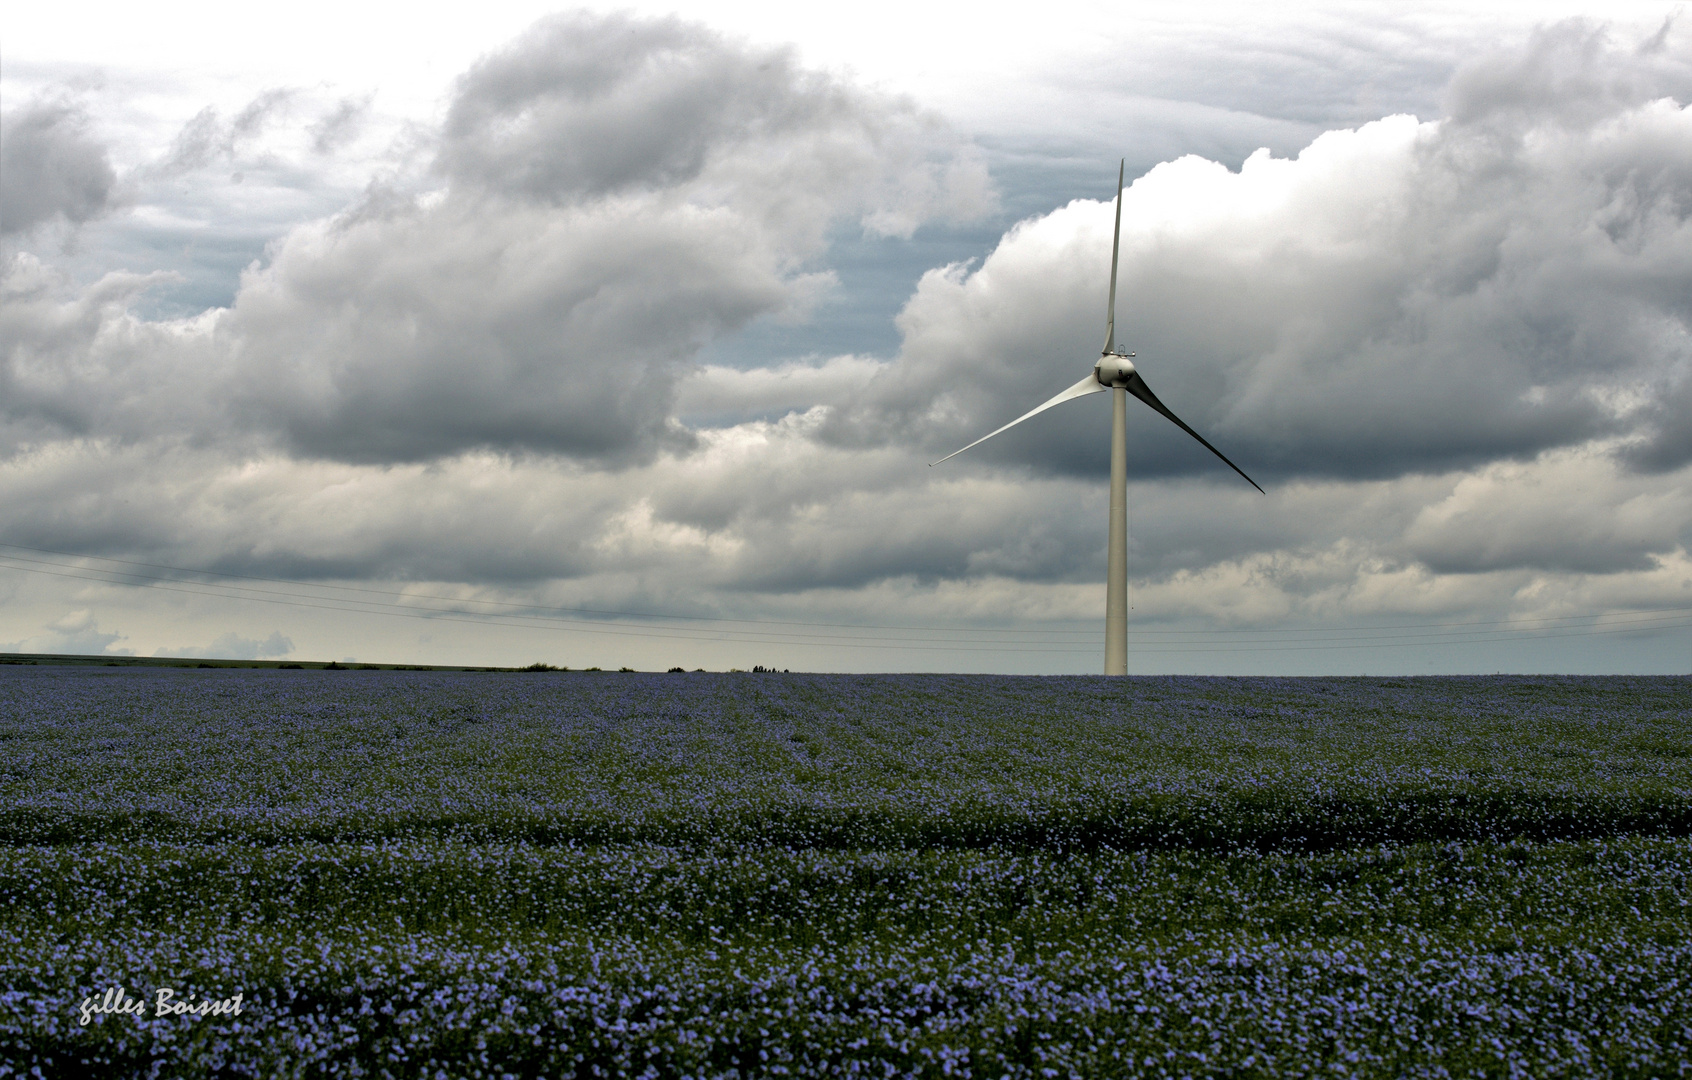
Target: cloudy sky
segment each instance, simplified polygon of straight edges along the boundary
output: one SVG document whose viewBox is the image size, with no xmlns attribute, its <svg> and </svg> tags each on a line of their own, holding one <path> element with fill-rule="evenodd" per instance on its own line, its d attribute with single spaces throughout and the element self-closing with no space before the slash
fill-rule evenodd
<svg viewBox="0 0 1692 1080">
<path fill-rule="evenodd" d="M 1130 414 L 1131 672 L 1688 672 L 1692 665 L 1692 29 L 1668 4 L 1333 5 L 1288 15 L 1261 4 L 1044 4 L 1005 21 L 959 21 L 956 5 L 703 3 L 584 9 L 495 0 L 428 22 L 402 6 L 293 4 L 36 5 L 10 13 L 0 72 L 0 651 L 657 668 L 1097 672 L 1101 667 L 1110 404 L 1103 394 L 1070 403 L 935 469 L 927 465 L 1086 375 L 1102 344 L 1115 168 L 1126 157 L 1118 336 L 1162 399 L 1267 489 L 1261 496 L 1165 420 L 1136 405 Z"/>
</svg>

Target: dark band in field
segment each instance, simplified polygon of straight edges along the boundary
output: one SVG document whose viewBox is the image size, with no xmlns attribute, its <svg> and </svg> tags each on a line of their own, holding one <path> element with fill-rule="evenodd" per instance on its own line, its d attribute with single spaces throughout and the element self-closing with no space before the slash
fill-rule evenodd
<svg viewBox="0 0 1692 1080">
<path fill-rule="evenodd" d="M 1692 681 L 1686 678 L 1325 680 L 630 675 L 364 672 L 354 684 L 307 672 L 0 668 L 0 1061 L 49 1073 L 256 1075 L 387 1070 L 395 1075 L 791 1074 L 1116 1075 L 1672 1075 L 1692 1058 Z M 241 1016 L 99 1016 L 80 1026 L 78 1001 L 113 985 L 210 1000 L 245 994 Z"/>
</svg>

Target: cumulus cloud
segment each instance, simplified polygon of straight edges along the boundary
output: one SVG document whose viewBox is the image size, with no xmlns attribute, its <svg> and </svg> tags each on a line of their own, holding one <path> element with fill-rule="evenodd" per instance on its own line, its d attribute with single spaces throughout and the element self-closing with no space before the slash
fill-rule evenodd
<svg viewBox="0 0 1692 1080">
<path fill-rule="evenodd" d="M 264 640 L 244 638 L 231 631 L 223 633 L 206 646 L 184 646 L 175 649 L 159 648 L 153 655 L 159 657 L 246 660 L 284 658 L 293 652 L 293 642 L 278 631 L 273 632 Z"/>
<path fill-rule="evenodd" d="M 1284 481 L 1295 476 L 1388 477 L 1517 460 L 1596 438 L 1635 437 L 1630 459 L 1673 468 L 1685 426 L 1669 420 L 1659 388 L 1683 386 L 1692 361 L 1687 334 L 1692 303 L 1692 108 L 1654 94 L 1657 82 L 1599 78 L 1629 60 L 1588 36 L 1526 66 L 1511 65 L 1511 85 L 1536 76 L 1548 89 L 1483 105 L 1491 78 L 1468 73 L 1461 115 L 1427 123 L 1405 115 L 1323 135 L 1290 160 L 1257 152 L 1237 172 L 1192 156 L 1155 167 L 1125 194 L 1119 341 L 1139 352 L 1141 371 L 1163 400 L 1255 476 Z M 956 266 L 926 275 L 900 318 L 906 341 L 900 359 L 830 421 L 823 435 L 845 446 L 897 439 L 938 456 L 1003 423 L 1085 374 L 1101 343 L 1111 224 L 1110 203 L 1082 201 L 1014 228 L 978 268 Z M 1071 436 L 1070 426 L 1054 419 L 970 455 L 1057 471 L 1097 471 L 1103 457 Z M 1173 427 L 1137 412 L 1130 451 L 1140 475 L 1188 474 L 1221 468 Z M 1596 103 L 1562 87 L 1597 81 L 1608 89 Z"/>
<path fill-rule="evenodd" d="M 46 632 L 19 641 L 0 643 L 0 652 L 84 655 L 134 655 L 133 649 L 112 647 L 117 641 L 124 640 L 125 635 L 114 632 L 102 632 L 95 617 L 89 609 L 81 609 L 67 614 L 43 628 Z"/>
<path fill-rule="evenodd" d="M 278 446 L 290 454 L 366 463 L 416 462 L 476 449 L 559 454 L 616 465 L 691 446 L 693 436 L 672 417 L 675 389 L 701 347 L 761 317 L 804 310 L 833 279 L 807 267 L 837 220 L 897 234 L 928 218 L 976 214 L 991 202 L 984 169 L 965 143 L 905 101 L 874 94 L 800 68 L 783 52 L 755 50 L 688 23 L 583 16 L 546 20 L 507 49 L 483 59 L 461 80 L 439 143 L 438 170 L 446 186 L 419 194 L 384 186 L 340 218 L 299 227 L 274 245 L 268 266 L 249 270 L 231 308 L 171 326 L 140 323 L 113 298 L 138 279 L 112 279 L 69 299 L 21 262 L 11 272 L 20 307 L 5 318 L 12 445 L 52 428 L 66 435 L 179 432 L 190 440 Z M 208 111 L 187 126 L 168 158 L 172 168 L 192 168 L 228 151 L 288 100 L 274 90 L 227 124 Z"/>
<path fill-rule="evenodd" d="M 88 115 L 82 107 L 66 101 L 42 100 L 0 114 L 0 233 L 21 235 L 58 218 L 77 225 L 98 216 L 110 207 L 117 179 L 106 148 L 91 135 Z"/>
<path fill-rule="evenodd" d="M 243 345 L 225 390 L 230 405 L 255 423 L 277 429 L 295 453 L 356 461 L 414 461 L 484 446 L 613 459 L 687 445 L 691 437 L 669 418 L 674 385 L 701 344 L 789 301 L 789 284 L 756 236 L 748 237 L 735 218 L 684 204 L 668 209 L 613 203 L 566 209 L 507 207 L 497 214 L 452 199 L 436 207 L 409 206 L 378 219 L 295 232 L 278 250 L 268 271 L 250 276 L 220 327 Z"/>
<path fill-rule="evenodd" d="M 746 47 L 680 19 L 649 20 L 581 14 L 544 19 L 510 47 L 481 61 L 462 77 L 447 118 L 438 167 L 456 182 L 490 192 L 556 202 L 616 194 L 667 191 L 737 208 L 784 232 L 801 255 L 815 249 L 830 222 L 844 212 L 856 212 L 870 231 L 907 236 L 922 220 L 972 218 L 992 204 L 982 165 L 937 120 L 904 100 L 881 97 L 798 65 L 789 50 Z"/>
<path fill-rule="evenodd" d="M 191 385 L 213 365 L 213 341 L 191 325 L 147 322 L 133 313 L 134 300 L 163 275 L 111 272 L 89 287 L 76 289 L 67 278 L 25 251 L 14 256 L 0 277 L 0 429 L 0 455 L 58 439 L 87 437 L 127 444 L 159 438 L 168 431 L 215 431 L 223 425 L 203 389 Z"/>
</svg>

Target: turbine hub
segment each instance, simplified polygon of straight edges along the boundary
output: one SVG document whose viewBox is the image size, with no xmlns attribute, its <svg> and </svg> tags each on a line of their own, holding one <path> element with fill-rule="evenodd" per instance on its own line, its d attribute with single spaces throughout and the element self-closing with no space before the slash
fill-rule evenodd
<svg viewBox="0 0 1692 1080">
<path fill-rule="evenodd" d="M 1137 371 L 1132 358 L 1134 354 L 1104 353 L 1095 367 L 1095 376 L 1098 382 L 1106 386 L 1121 386 L 1126 384 L 1131 376 Z"/>
</svg>

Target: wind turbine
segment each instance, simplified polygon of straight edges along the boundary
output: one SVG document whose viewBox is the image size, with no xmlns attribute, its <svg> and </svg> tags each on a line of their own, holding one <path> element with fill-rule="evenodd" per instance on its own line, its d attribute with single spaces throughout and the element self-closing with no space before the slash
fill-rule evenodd
<svg viewBox="0 0 1692 1080">
<path fill-rule="evenodd" d="M 1126 397 L 1130 393 L 1196 439 L 1261 493 L 1263 489 L 1230 460 L 1172 412 L 1151 392 L 1134 364 L 1135 353 L 1118 351 L 1114 333 L 1115 299 L 1119 251 L 1122 196 L 1125 158 L 1119 168 L 1105 345 L 1090 375 L 1023 415 L 931 465 L 937 465 L 1030 418 L 1067 401 L 1108 390 L 1113 394 L 1113 416 L 1110 490 L 1105 675 L 1127 675 Z"/>
</svg>

